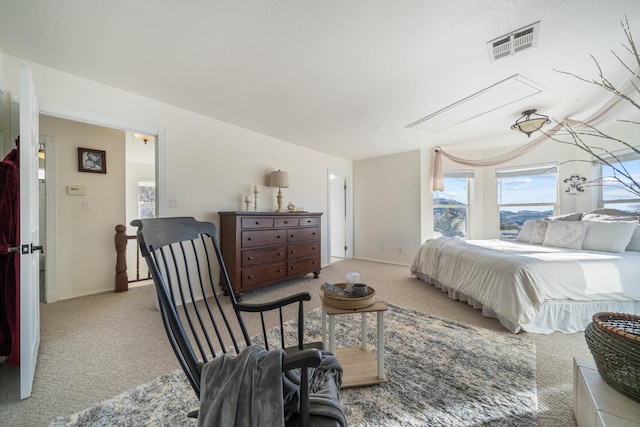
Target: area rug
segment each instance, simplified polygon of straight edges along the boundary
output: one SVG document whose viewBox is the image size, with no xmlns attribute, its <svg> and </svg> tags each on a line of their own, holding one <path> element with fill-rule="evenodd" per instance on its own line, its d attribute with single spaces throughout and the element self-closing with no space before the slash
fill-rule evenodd
<svg viewBox="0 0 640 427">
<path fill-rule="evenodd" d="M 341 390 L 341 399 L 348 422 L 353 426 L 537 426 L 537 400 L 535 346 L 532 342 L 512 334 L 494 332 L 428 315 L 389 304 L 389 309 L 385 314 L 385 368 L 389 381 L 378 385 Z M 198 407 L 198 402 L 182 371 L 178 370 L 162 376 L 153 381 L 69 416 L 59 417 L 51 422 L 50 427 L 71 426 L 195 426 L 197 421 L 186 418 L 186 413 Z M 360 345 L 360 315 L 342 315 L 336 317 L 336 338 L 339 346 Z M 306 332 L 309 340 L 319 340 L 321 336 L 321 318 L 319 309 L 308 314 L 305 320 Z M 369 314 L 369 342 L 375 350 L 376 337 L 375 317 Z M 290 322 L 293 331 L 296 322 Z"/>
</svg>

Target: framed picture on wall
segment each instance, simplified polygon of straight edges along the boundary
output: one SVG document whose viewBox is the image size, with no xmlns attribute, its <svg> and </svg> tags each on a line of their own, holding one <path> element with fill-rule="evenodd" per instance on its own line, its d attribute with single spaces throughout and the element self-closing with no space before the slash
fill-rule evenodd
<svg viewBox="0 0 640 427">
<path fill-rule="evenodd" d="M 78 170 L 82 172 L 99 173 L 106 174 L 106 152 L 104 151 L 85 148 L 78 148 Z"/>
</svg>

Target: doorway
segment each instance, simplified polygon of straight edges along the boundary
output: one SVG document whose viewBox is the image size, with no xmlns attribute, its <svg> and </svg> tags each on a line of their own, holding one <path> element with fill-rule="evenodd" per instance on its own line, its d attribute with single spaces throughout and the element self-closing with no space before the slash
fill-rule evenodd
<svg viewBox="0 0 640 427">
<path fill-rule="evenodd" d="M 328 172 L 328 239 L 328 255 L 329 265 L 342 260 L 353 258 L 353 253 L 352 196 L 351 173 L 342 171 L 330 170 Z"/>
<path fill-rule="evenodd" d="M 41 102 L 41 116 L 66 119 L 73 123 L 79 123 L 97 126 L 114 130 L 120 130 L 126 133 L 138 132 L 145 135 L 151 135 L 155 137 L 155 148 L 152 155 L 154 164 L 151 175 L 155 177 L 157 201 L 157 214 L 166 216 L 166 189 L 166 135 L 164 130 L 156 127 L 127 120 L 103 115 L 92 112 L 47 102 Z M 56 205 L 59 198 L 67 196 L 56 194 L 55 190 L 58 186 L 54 182 L 57 174 L 49 166 L 49 159 L 55 160 L 55 150 L 47 146 L 45 150 L 47 169 L 50 173 L 46 175 L 46 234 L 45 238 L 49 243 L 45 261 L 45 302 L 53 302 L 62 299 L 93 293 L 96 291 L 83 291 L 72 295 L 60 288 L 59 284 L 62 279 L 58 270 L 59 261 L 57 255 L 63 250 L 61 240 L 55 237 L 60 231 L 56 226 L 56 215 L 65 215 Z M 110 247 L 108 257 L 114 257 L 114 248 Z M 62 188 L 75 182 L 61 182 Z M 88 208 L 97 211 L 97 206 L 89 204 Z M 108 284 L 109 290 L 113 290 L 113 280 Z M 55 148 L 56 144 L 52 142 L 51 147 Z M 114 266 L 106 266 L 112 270 Z M 110 224 L 111 228 L 117 224 Z M 144 144 L 142 140 L 137 143 Z"/>
</svg>

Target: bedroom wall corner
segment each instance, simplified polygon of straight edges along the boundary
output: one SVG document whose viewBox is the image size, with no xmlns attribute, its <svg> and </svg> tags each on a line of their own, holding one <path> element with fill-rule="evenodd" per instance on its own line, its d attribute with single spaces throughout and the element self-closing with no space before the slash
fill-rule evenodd
<svg viewBox="0 0 640 427">
<path fill-rule="evenodd" d="M 353 165 L 354 187 L 354 257 L 356 258 L 405 265 L 410 265 L 421 243 L 421 199 L 422 183 L 420 150 L 412 151 L 357 161 Z"/>
</svg>

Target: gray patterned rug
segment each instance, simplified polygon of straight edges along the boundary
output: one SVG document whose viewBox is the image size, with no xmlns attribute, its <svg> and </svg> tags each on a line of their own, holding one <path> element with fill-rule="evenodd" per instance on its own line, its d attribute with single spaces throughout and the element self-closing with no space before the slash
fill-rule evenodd
<svg viewBox="0 0 640 427">
<path fill-rule="evenodd" d="M 515 335 L 490 331 L 430 316 L 390 304 L 385 317 L 385 367 L 389 382 L 379 385 L 342 390 L 341 399 L 350 426 L 537 426 L 536 361 L 534 343 Z M 50 427 L 71 426 L 196 426 L 196 421 L 186 418 L 186 413 L 197 408 L 198 402 L 182 371 L 177 370 L 111 399 L 97 404 L 71 416 L 59 417 L 51 422 Z M 336 317 L 336 332 L 340 346 L 359 345 L 359 315 Z M 320 310 L 315 310 L 306 316 L 306 329 L 310 340 L 319 340 L 321 335 Z M 369 326 L 369 341 L 375 348 L 376 328 Z M 371 314 L 368 323 L 375 327 L 375 317 Z"/>
</svg>

